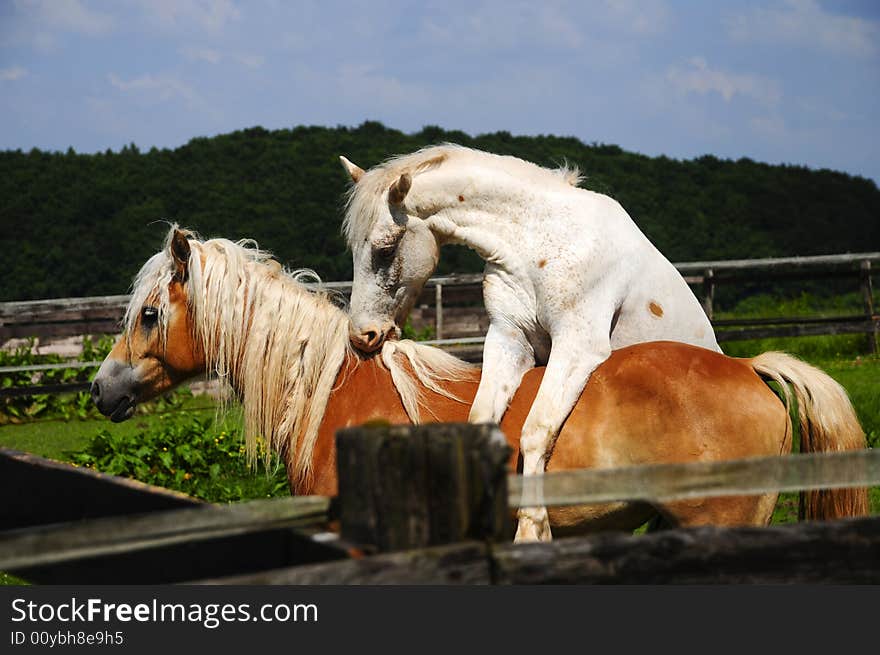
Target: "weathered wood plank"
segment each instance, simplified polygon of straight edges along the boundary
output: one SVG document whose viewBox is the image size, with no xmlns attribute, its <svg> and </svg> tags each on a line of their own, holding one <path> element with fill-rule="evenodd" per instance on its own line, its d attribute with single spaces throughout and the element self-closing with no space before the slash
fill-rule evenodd
<svg viewBox="0 0 880 655">
<path fill-rule="evenodd" d="M 790 455 L 711 462 L 700 462 L 681 464 L 665 464 L 604 469 L 586 469 L 552 472 L 539 476 L 509 476 L 508 485 L 510 506 L 558 506 L 623 501 L 627 500 L 666 501 L 694 498 L 756 494 L 776 491 L 860 487 L 880 484 L 880 450 L 866 449 L 855 451 Z"/>
<path fill-rule="evenodd" d="M 334 543 L 314 538 L 312 531 L 293 528 L 274 528 L 160 544 L 139 544 L 125 550 L 6 570 L 30 582 L 42 584 L 166 584 L 187 582 L 191 580 L 249 573 L 270 569 L 345 559 L 349 554 Z"/>
<path fill-rule="evenodd" d="M 508 528 L 506 501 L 506 461 L 510 451 L 496 426 L 464 424 L 435 424 L 430 426 L 375 425 L 341 430 L 336 436 L 342 537 L 352 542 L 375 545 L 381 552 L 433 545 L 472 538 L 499 538 Z"/>
<path fill-rule="evenodd" d="M 870 316 L 866 314 L 850 315 L 815 317 L 780 317 L 758 318 L 726 319 L 721 319 L 712 321 L 713 327 L 719 328 L 746 326 L 784 325 L 795 324 L 810 325 L 814 324 L 857 323 L 863 323 L 870 319 Z"/>
<path fill-rule="evenodd" d="M 223 506 L 201 504 L 191 508 L 103 518 L 0 532 L 0 570 L 16 570 L 74 560 L 100 557 L 183 543 L 191 544 L 220 537 L 228 537 L 283 528 L 315 526 L 327 522 L 330 499 L 319 495 L 254 501 Z"/>
<path fill-rule="evenodd" d="M 31 337 L 48 338 L 59 338 L 84 335 L 120 334 L 119 319 L 107 320 L 102 320 L 92 321 L 56 322 L 40 322 L 5 325 L 0 325 L 0 339 L 5 340 L 15 338 L 27 338 Z"/>
<path fill-rule="evenodd" d="M 451 545 L 437 546 L 423 549 L 381 554 L 363 558 L 273 570 L 238 576 L 201 580 L 196 584 L 240 585 L 244 584 L 323 585 L 373 585 L 396 584 L 431 585 L 485 585 L 491 582 L 487 544 L 479 542 L 466 542 Z"/>
<path fill-rule="evenodd" d="M 791 325 L 760 328 L 720 329 L 716 331 L 717 342 L 738 341 L 756 339 L 782 337 L 795 337 L 829 335 L 858 334 L 869 334 L 874 331 L 876 322 L 867 320 L 860 322 L 851 322 Z"/>
<path fill-rule="evenodd" d="M 714 310 L 715 281 L 714 268 L 708 268 L 703 272 L 702 291 L 703 296 L 702 305 L 706 316 L 712 321 Z"/>
<path fill-rule="evenodd" d="M 66 393 L 71 393 L 86 390 L 90 388 L 91 382 L 74 382 L 74 383 L 39 385 L 35 385 L 24 387 L 16 387 L 0 388 L 0 398 L 32 395 Z"/>
<path fill-rule="evenodd" d="M 880 519 L 875 517 L 762 528 L 726 528 L 706 527 L 672 530 L 638 536 L 611 534 L 582 538 L 559 539 L 545 544 L 497 545 L 492 548 L 493 581 L 498 584 L 722 584 L 741 583 L 774 584 L 880 584 Z"/>
<path fill-rule="evenodd" d="M 69 362 L 50 364 L 42 364 L 23 366 L 4 366 L 0 367 L 0 374 L 6 373 L 27 372 L 36 372 L 52 370 L 77 369 L 96 367 L 100 366 L 103 362 L 97 361 L 84 362 L 74 361 Z"/>
<path fill-rule="evenodd" d="M 709 268 L 714 269 L 716 274 L 720 271 L 762 268 L 765 269 L 792 268 L 816 266 L 857 264 L 864 260 L 875 262 L 880 262 L 880 252 L 868 252 L 866 253 L 842 254 L 794 257 L 784 257 L 755 259 L 719 260 L 675 263 L 674 266 L 682 273 L 697 273 Z"/>
<path fill-rule="evenodd" d="M 114 296 L 103 296 L 5 302 L 0 303 L 0 324 L 7 325 L 11 324 L 61 320 L 88 320 L 92 317 L 120 319 L 130 299 L 130 295 L 116 295 Z"/>
<path fill-rule="evenodd" d="M 670 530 L 642 535 L 607 534 L 559 539 L 549 543 L 517 544 L 486 544 L 469 542 L 440 547 L 378 555 L 372 557 L 198 581 L 205 584 L 633 584 L 876 584 L 880 583 L 880 519 L 875 517 L 762 528 L 724 528 L 706 527 Z"/>
<path fill-rule="evenodd" d="M 866 260 L 861 262 L 860 269 L 860 289 L 862 294 L 864 310 L 869 317 L 875 316 L 875 309 L 873 299 L 873 287 L 871 273 L 871 261 Z M 880 321 L 874 321 L 873 328 L 869 334 L 869 348 L 871 353 L 878 353 L 878 341 L 880 341 Z"/>
<path fill-rule="evenodd" d="M 201 505 L 201 501 L 177 492 L 127 479 L 9 449 L 0 449 L 0 511 L 0 529 L 5 530 L 29 526 L 134 513 L 173 509 Z"/>
<path fill-rule="evenodd" d="M 827 267 L 807 267 L 791 269 L 782 268 L 778 269 L 746 269 L 715 273 L 715 283 L 719 285 L 728 286 L 747 284 L 789 282 L 809 280 L 858 279 L 859 275 L 859 270 L 849 263 L 846 267 L 831 268 Z"/>
</svg>

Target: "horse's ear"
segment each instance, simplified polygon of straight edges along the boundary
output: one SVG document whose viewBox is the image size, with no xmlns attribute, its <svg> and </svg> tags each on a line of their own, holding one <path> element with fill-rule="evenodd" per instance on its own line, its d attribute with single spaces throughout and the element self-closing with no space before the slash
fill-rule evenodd
<svg viewBox="0 0 880 655">
<path fill-rule="evenodd" d="M 395 183 L 390 187 L 388 197 L 389 203 L 396 205 L 402 204 L 407 194 L 411 187 L 412 181 L 411 176 L 407 173 L 403 173 Z"/>
<path fill-rule="evenodd" d="M 365 173 L 364 170 L 343 156 L 340 156 L 339 159 L 343 167 L 351 178 L 353 183 L 357 183 Z"/>
<path fill-rule="evenodd" d="M 184 232 L 176 228 L 170 243 L 170 248 L 171 254 L 177 269 L 177 277 L 182 281 L 186 279 L 188 265 L 191 249 L 189 242 Z"/>
</svg>

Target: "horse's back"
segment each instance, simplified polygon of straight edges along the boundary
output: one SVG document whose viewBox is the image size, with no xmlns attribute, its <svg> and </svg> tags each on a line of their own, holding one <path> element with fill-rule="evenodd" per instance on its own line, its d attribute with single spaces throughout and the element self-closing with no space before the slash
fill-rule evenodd
<svg viewBox="0 0 880 655">
<path fill-rule="evenodd" d="M 523 238 L 533 248 L 538 267 L 533 273 L 538 319 L 552 336 L 558 324 L 562 330 L 571 330 L 571 315 L 577 315 L 581 321 L 594 315 L 597 310 L 596 303 L 610 303 L 618 309 L 611 339 L 613 349 L 634 344 L 660 340 L 677 341 L 720 351 L 710 322 L 700 304 L 680 273 L 664 254 L 651 242 L 621 205 L 611 197 L 582 189 L 572 188 L 563 192 L 554 192 L 549 211 L 557 211 L 552 220 L 541 219 L 528 226 L 541 239 L 533 240 Z"/>
<path fill-rule="evenodd" d="M 714 461 L 744 457 L 779 454 L 784 447 L 781 441 L 786 432 L 787 416 L 784 405 L 746 362 L 706 349 L 675 342 L 654 342 L 635 345 L 615 351 L 592 375 L 581 398 L 569 416 L 556 443 L 547 470 L 554 470 L 695 461 Z M 526 374 L 502 424 L 508 434 L 518 434 L 542 378 L 543 369 L 535 369 Z"/>
</svg>

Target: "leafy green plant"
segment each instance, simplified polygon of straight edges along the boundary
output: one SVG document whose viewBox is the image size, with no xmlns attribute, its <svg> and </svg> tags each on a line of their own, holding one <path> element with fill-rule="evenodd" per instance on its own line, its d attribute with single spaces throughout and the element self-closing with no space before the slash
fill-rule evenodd
<svg viewBox="0 0 880 655">
<path fill-rule="evenodd" d="M 406 339 L 410 339 L 416 341 L 423 341 L 433 339 L 435 336 L 435 330 L 430 326 L 425 326 L 422 330 L 417 330 L 412 326 L 411 322 L 407 320 L 401 331 L 401 338 Z"/>
<path fill-rule="evenodd" d="M 212 420 L 185 413 L 158 417 L 158 424 L 133 434 L 123 435 L 114 434 L 107 430 L 100 431 L 83 451 L 68 454 L 71 462 L 107 473 L 133 478 L 151 484 L 177 490 L 211 502 L 231 502 L 249 498 L 283 495 L 288 493 L 286 474 L 280 462 L 276 462 L 263 474 L 256 474 L 248 465 L 244 446 L 229 427 Z"/>
<path fill-rule="evenodd" d="M 37 394 L 20 395 L 0 398 L 0 425 L 46 419 L 80 420 L 100 416 L 90 397 L 88 389 L 69 393 Z M 27 387 L 41 385 L 84 383 L 90 381 L 97 371 L 97 366 L 81 368 L 61 368 L 38 371 L 21 371 L 0 373 L 0 388 Z M 0 351 L 0 367 L 22 367 L 46 364 L 65 364 L 65 360 L 54 354 L 43 355 L 34 353 L 34 338 L 10 352 Z M 83 340 L 83 350 L 76 362 L 102 361 L 111 351 L 115 341 L 113 337 L 105 334 L 95 343 L 87 335 Z M 139 407 L 140 412 L 164 411 L 180 407 L 186 398 L 191 395 L 188 388 L 166 395 L 149 404 Z"/>
</svg>

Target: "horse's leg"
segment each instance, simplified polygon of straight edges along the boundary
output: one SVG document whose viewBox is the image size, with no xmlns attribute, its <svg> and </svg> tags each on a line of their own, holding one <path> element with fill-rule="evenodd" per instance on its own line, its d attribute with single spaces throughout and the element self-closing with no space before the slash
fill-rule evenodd
<svg viewBox="0 0 880 655">
<path fill-rule="evenodd" d="M 482 377 L 467 420 L 472 423 L 499 423 L 518 387 L 524 373 L 534 366 L 534 355 L 531 347 L 522 332 L 513 327 L 505 327 L 493 322 L 489 327 L 484 344 Z"/>
<path fill-rule="evenodd" d="M 598 335 L 591 339 L 589 335 L 568 333 L 565 339 L 554 339 L 544 376 L 523 427 L 520 443 L 520 449 L 523 460 L 523 475 L 542 475 L 549 455 L 562 426 L 581 394 L 591 374 L 611 353 L 610 341 L 605 331 L 604 340 Z M 550 541 L 551 535 L 546 507 L 519 508 L 518 523 L 515 541 Z"/>
</svg>

